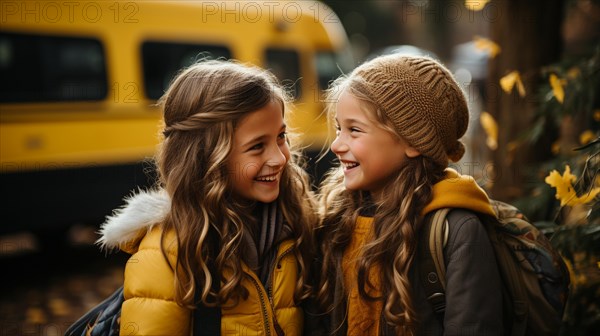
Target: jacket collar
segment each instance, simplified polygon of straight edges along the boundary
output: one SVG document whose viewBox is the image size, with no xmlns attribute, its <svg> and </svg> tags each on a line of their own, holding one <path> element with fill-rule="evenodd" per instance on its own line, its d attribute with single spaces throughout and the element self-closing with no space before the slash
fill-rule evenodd
<svg viewBox="0 0 600 336">
<path fill-rule="evenodd" d="M 169 196 L 163 189 L 148 191 L 140 190 L 124 199 L 125 205 L 113 211 L 112 215 L 107 216 L 106 220 L 101 226 L 99 233 L 101 237 L 96 242 L 103 249 L 111 250 L 120 248 L 124 244 L 136 238 L 141 230 L 150 230 L 153 226 L 162 222 L 170 211 L 171 203 Z"/>
</svg>

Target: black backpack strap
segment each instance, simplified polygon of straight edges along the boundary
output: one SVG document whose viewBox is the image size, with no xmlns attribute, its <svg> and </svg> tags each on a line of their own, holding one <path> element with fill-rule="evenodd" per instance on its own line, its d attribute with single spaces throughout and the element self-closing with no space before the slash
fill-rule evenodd
<svg viewBox="0 0 600 336">
<path fill-rule="evenodd" d="M 446 307 L 445 296 L 445 266 L 443 250 L 447 240 L 448 228 L 446 217 L 450 209 L 447 208 L 433 211 L 424 218 L 419 238 L 419 249 L 418 254 L 419 264 L 418 268 L 420 277 L 426 294 L 427 299 L 431 304 L 434 310 L 438 316 L 442 317 Z"/>
<path fill-rule="evenodd" d="M 221 306 L 208 307 L 201 303 L 199 303 L 193 313 L 193 336 L 217 336 L 221 334 Z M 215 284 L 220 284 L 220 277 L 213 276 L 213 290 L 218 290 L 220 286 Z M 199 295 L 197 294 L 197 298 L 199 299 Z M 215 274 L 212 271 L 211 274 Z"/>
<path fill-rule="evenodd" d="M 193 336 L 217 336 L 221 335 L 221 306 L 208 307 L 200 301 L 200 290 L 198 290 L 199 286 L 196 285 L 195 301 L 199 303 L 193 313 Z M 207 266 L 212 276 L 212 281 L 211 288 L 216 294 L 220 289 L 221 277 L 217 270 L 212 258 L 208 262 Z M 218 254 L 213 253 L 213 257 Z M 216 251 L 216 245 L 213 251 Z"/>
</svg>

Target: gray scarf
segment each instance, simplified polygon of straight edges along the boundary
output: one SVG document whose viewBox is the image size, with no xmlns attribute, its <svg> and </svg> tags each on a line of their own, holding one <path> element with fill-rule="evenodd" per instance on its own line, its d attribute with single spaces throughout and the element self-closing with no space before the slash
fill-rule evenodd
<svg viewBox="0 0 600 336">
<path fill-rule="evenodd" d="M 244 226 L 244 238 L 243 257 L 248 266 L 258 275 L 264 286 L 268 283 L 271 273 L 274 261 L 277 255 L 277 248 L 279 243 L 292 236 L 292 229 L 284 220 L 276 201 L 271 203 L 259 203 L 255 212 L 258 222 L 259 227 L 254 231 L 257 233 L 256 239 L 248 227 Z"/>
</svg>

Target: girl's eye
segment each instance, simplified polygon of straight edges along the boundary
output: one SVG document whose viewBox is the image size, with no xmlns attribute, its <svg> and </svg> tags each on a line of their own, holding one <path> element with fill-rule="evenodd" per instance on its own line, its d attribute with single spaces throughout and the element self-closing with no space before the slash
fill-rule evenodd
<svg viewBox="0 0 600 336">
<path fill-rule="evenodd" d="M 263 148 L 263 144 L 261 143 L 259 143 L 255 145 L 250 148 L 249 147 L 249 151 L 255 150 L 259 150 Z"/>
<path fill-rule="evenodd" d="M 361 132 L 361 130 L 357 128 L 353 127 L 352 127 L 349 129 L 351 133 L 356 132 Z"/>
<path fill-rule="evenodd" d="M 286 139 L 287 133 L 288 132 L 283 132 L 279 134 L 278 137 L 280 139 Z"/>
</svg>

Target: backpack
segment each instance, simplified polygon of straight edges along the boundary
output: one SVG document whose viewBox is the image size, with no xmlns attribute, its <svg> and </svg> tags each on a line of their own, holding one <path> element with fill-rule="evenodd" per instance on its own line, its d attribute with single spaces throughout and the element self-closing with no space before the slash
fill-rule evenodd
<svg viewBox="0 0 600 336">
<path fill-rule="evenodd" d="M 92 336 L 109 335 L 119 335 L 120 325 L 119 323 L 121 311 L 121 306 L 124 301 L 123 290 L 123 285 L 109 297 L 86 313 L 67 329 L 64 336 L 84 336 L 88 335 Z"/>
<path fill-rule="evenodd" d="M 547 239 L 517 208 L 499 201 L 490 200 L 497 217 L 478 215 L 485 227 L 495 254 L 496 260 L 503 285 L 503 313 L 505 334 L 518 336 L 523 335 L 554 335 L 559 333 L 562 322 L 562 318 L 568 295 L 570 280 L 568 270 L 562 258 Z M 437 210 L 427 215 L 424 221 L 420 241 L 419 270 L 428 299 L 438 316 L 443 316 L 445 309 L 445 267 L 443 251 L 447 240 L 448 224 L 446 217 L 451 209 L 446 208 Z"/>
<path fill-rule="evenodd" d="M 105 300 L 87 312 L 66 330 L 65 336 L 119 336 L 121 308 L 124 301 L 123 285 Z M 193 335 L 198 336 L 216 336 L 220 335 L 221 329 L 221 307 L 208 307 L 199 303 L 193 313 Z M 137 335 L 138 329 L 134 326 L 123 326 L 128 335 Z M 218 281 L 213 281 L 212 289 L 218 289 L 220 284 L 214 284 Z M 196 297 L 198 302 L 198 295 Z"/>
<path fill-rule="evenodd" d="M 121 307 L 124 301 L 123 290 L 123 285 L 109 297 L 86 313 L 67 329 L 64 336 L 119 336 L 120 328 L 120 323 Z M 209 307 L 199 304 L 194 311 L 193 316 L 194 321 L 193 335 L 202 336 L 216 336 L 220 335 L 221 322 L 220 307 Z M 136 335 L 137 333 L 135 326 L 125 326 L 128 335 Z"/>
</svg>

